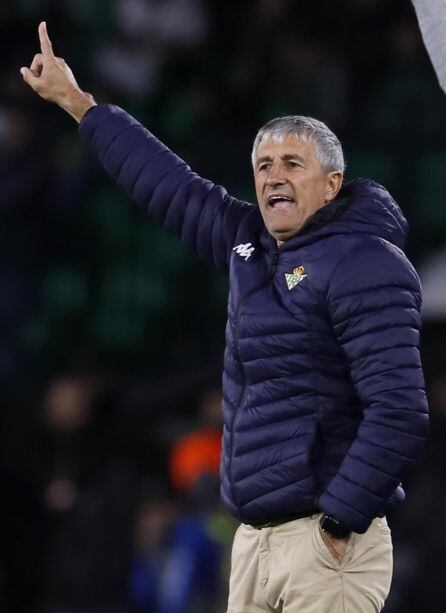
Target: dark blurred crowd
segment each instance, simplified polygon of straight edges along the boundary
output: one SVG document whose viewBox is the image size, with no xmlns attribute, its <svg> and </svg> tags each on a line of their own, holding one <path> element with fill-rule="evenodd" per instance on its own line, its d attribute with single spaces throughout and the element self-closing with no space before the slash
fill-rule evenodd
<svg viewBox="0 0 446 613">
<path fill-rule="evenodd" d="M 1 519 L 0 598 L 2 611 L 45 611 L 57 613 L 91 612 L 98 613 L 159 611 L 164 613 L 222 611 L 225 602 L 229 547 L 234 531 L 234 522 L 220 508 L 218 480 L 221 443 L 221 391 L 211 386 L 200 395 L 184 387 L 181 406 L 176 406 L 177 398 L 165 392 L 157 395 L 156 390 L 131 390 L 138 398 L 131 398 L 128 389 L 101 378 L 79 373 L 57 377 L 50 382 L 41 402 L 32 415 L 14 415 L 15 423 L 8 423 L 9 437 L 2 441 L 1 465 L 2 503 Z"/>
<path fill-rule="evenodd" d="M 0 438 L 1 511 L 0 610 L 9 613 L 217 613 L 224 611 L 230 543 L 235 526 L 217 503 L 220 423 L 218 379 L 222 354 L 227 288 L 227 278 L 210 270 L 142 215 L 108 180 L 80 142 L 73 119 L 38 98 L 23 84 L 18 70 L 38 51 L 36 24 L 45 18 L 56 54 L 67 59 L 81 86 L 100 101 L 118 104 L 132 113 L 203 175 L 226 186 L 234 195 L 253 201 L 249 152 L 258 126 L 275 115 L 308 114 L 326 121 L 344 142 L 349 177 L 370 176 L 387 185 L 411 223 L 409 255 L 425 276 L 428 306 L 423 347 L 433 418 L 432 437 L 423 461 L 407 484 L 408 502 L 390 518 L 394 529 L 396 572 L 387 613 L 445 612 L 440 572 L 446 544 L 442 528 L 446 423 L 446 363 L 443 357 L 446 331 L 444 168 L 446 164 L 446 102 L 425 53 L 410 2 L 403 0 L 344 0 L 313 3 L 300 0 L 250 0 L 243 3 L 195 0 L 17 0 L 0 5 L 0 250 L 0 372 L 2 408 Z"/>
</svg>

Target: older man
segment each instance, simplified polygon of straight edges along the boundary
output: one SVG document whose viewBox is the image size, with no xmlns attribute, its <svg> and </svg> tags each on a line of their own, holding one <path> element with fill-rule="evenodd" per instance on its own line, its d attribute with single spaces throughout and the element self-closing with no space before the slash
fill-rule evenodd
<svg viewBox="0 0 446 613">
<path fill-rule="evenodd" d="M 44 22 L 39 27 L 41 52 L 22 73 L 26 82 L 45 99 L 58 103 L 80 123 L 81 134 L 112 176 L 140 206 L 196 252 L 230 273 L 227 338 L 224 368 L 224 421 L 221 493 L 226 508 L 242 522 L 234 540 L 228 611 L 232 613 L 270 612 L 333 613 L 339 612 L 364 613 L 380 611 L 389 591 L 392 569 L 392 543 L 385 516 L 389 506 L 405 497 L 399 483 L 423 446 L 427 427 L 427 407 L 418 346 L 421 294 L 417 275 L 402 251 L 408 225 L 386 189 L 367 179 L 343 185 L 344 157 L 338 138 L 320 121 L 302 116 L 278 118 L 265 125 L 256 136 L 252 156 L 258 207 L 231 198 L 224 189 L 195 175 L 188 166 L 123 110 L 110 105 L 97 105 L 91 96 L 81 91 L 66 63 L 54 56 Z"/>
</svg>

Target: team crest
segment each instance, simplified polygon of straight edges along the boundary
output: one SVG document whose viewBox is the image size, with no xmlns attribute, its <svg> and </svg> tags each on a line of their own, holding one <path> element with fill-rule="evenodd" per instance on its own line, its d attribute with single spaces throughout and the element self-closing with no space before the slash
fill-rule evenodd
<svg viewBox="0 0 446 613">
<path fill-rule="evenodd" d="M 308 276 L 305 274 L 305 270 L 303 266 L 299 266 L 294 269 L 292 274 L 288 273 L 285 273 L 285 276 L 288 289 L 290 291 L 300 283 Z"/>
</svg>

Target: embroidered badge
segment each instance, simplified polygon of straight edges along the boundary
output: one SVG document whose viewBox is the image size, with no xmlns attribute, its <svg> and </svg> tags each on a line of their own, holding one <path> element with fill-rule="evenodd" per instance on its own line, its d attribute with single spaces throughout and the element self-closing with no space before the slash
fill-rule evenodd
<svg viewBox="0 0 446 613">
<path fill-rule="evenodd" d="M 305 274 L 305 270 L 303 266 L 299 266 L 294 269 L 292 274 L 286 273 L 285 274 L 286 281 L 289 292 L 295 287 L 309 275 Z"/>
<path fill-rule="evenodd" d="M 243 258 L 245 258 L 245 261 L 249 259 L 250 255 L 251 256 L 255 249 L 250 242 L 245 244 L 241 244 L 233 248 L 233 251 L 235 251 Z"/>
</svg>

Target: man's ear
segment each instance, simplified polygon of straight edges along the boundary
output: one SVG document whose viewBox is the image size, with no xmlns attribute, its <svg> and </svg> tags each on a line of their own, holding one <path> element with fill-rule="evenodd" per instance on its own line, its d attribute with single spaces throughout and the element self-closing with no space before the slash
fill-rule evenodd
<svg viewBox="0 0 446 613">
<path fill-rule="evenodd" d="M 340 171 L 332 171 L 327 175 L 326 188 L 325 199 L 325 203 L 327 203 L 334 199 L 337 195 L 342 185 L 343 179 L 343 173 Z"/>
</svg>

